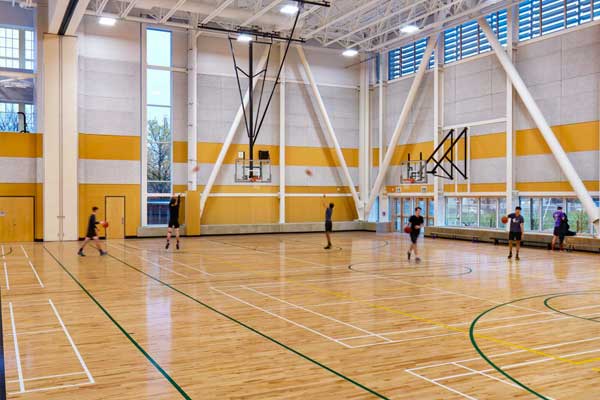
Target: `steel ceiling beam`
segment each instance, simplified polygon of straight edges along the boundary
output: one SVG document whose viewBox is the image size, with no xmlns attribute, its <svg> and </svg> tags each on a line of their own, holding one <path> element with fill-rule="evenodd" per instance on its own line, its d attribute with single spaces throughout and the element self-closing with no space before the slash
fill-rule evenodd
<svg viewBox="0 0 600 400">
<path fill-rule="evenodd" d="M 372 7 L 376 5 L 383 0 L 372 0 L 358 7 L 354 8 L 348 12 L 339 16 L 319 27 L 308 33 L 304 35 L 307 39 L 313 37 L 317 33 L 323 30 L 360 12 L 364 10 Z"/>
<path fill-rule="evenodd" d="M 159 23 L 164 23 L 168 21 L 183 5 L 188 0 L 178 0 L 174 7 L 169 10 L 160 20 Z"/>
</svg>

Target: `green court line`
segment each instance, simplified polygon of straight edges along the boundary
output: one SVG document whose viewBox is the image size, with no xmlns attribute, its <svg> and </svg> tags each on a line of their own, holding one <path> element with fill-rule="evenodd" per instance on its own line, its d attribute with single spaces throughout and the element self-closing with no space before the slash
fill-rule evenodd
<svg viewBox="0 0 600 400">
<path fill-rule="evenodd" d="M 113 323 L 146 358 L 181 395 L 184 399 L 193 400 L 175 381 L 145 350 L 139 343 L 132 338 L 129 334 L 112 316 L 101 304 L 84 286 L 44 245 L 44 249 L 58 264 L 70 277 L 103 312 Z"/>
<path fill-rule="evenodd" d="M 109 256 L 130 268 L 142 274 L 164 286 L 201 305 L 211 311 L 243 327 L 260 336 L 285 349 L 318 366 L 328 371 L 354 385 L 381 399 L 390 400 L 389 398 L 329 367 L 289 346 L 266 334 L 209 305 L 194 297 L 159 279 L 118 258 L 109 253 Z"/>
<path fill-rule="evenodd" d="M 551 298 L 575 294 L 589 293 L 589 291 L 585 291 L 581 292 L 571 292 L 547 294 L 532 296 L 518 299 L 497 305 L 479 314 L 472 322 L 469 329 L 469 336 L 472 345 L 480 356 L 493 368 L 511 381 L 530 393 L 543 400 L 551 400 L 551 399 L 535 391 L 507 373 L 488 358 L 479 347 L 475 339 L 475 327 L 478 321 L 487 314 L 498 308 L 522 301 L 538 298 L 546 297 Z"/>
<path fill-rule="evenodd" d="M 564 311 L 557 309 L 549 304 L 551 300 L 556 298 L 568 296 L 576 294 L 597 294 L 599 291 L 586 291 L 588 292 L 569 293 L 554 295 L 545 299 L 544 304 L 547 308 L 557 313 L 562 314 L 566 316 L 598 323 L 600 322 L 594 318 L 588 318 L 568 313 Z"/>
</svg>

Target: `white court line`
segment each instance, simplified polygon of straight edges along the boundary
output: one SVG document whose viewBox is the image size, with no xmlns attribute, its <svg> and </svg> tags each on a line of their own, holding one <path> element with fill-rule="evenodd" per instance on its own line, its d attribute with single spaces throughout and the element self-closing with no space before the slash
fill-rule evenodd
<svg viewBox="0 0 600 400">
<path fill-rule="evenodd" d="M 472 397 L 452 388 L 435 381 L 432 380 L 414 372 L 410 370 L 406 370 L 406 372 L 418 378 L 422 379 L 447 390 L 463 397 L 470 400 L 479 400 L 476 398 Z"/>
<path fill-rule="evenodd" d="M 40 377 L 30 378 L 24 379 L 24 381 L 31 381 L 48 379 L 52 379 L 62 377 L 85 374 L 86 373 L 82 371 L 80 372 L 76 372 L 61 374 L 44 376 Z M 5 382 L 12 383 L 17 382 L 17 380 L 8 380 Z"/>
<path fill-rule="evenodd" d="M 311 313 L 320 317 L 337 323 L 342 325 L 347 326 L 358 331 L 369 334 L 368 336 L 371 337 L 372 336 L 377 337 L 387 342 L 391 342 L 391 340 L 385 337 L 380 335 L 361 328 L 343 321 L 338 320 L 334 318 L 311 310 L 276 297 L 256 290 L 248 287 L 242 286 L 244 288 L 258 294 L 272 299 L 288 305 L 306 312 Z"/>
<path fill-rule="evenodd" d="M 353 347 L 313 329 L 288 319 L 282 316 L 269 311 L 262 308 L 230 294 L 213 287 L 210 288 L 222 294 L 246 305 L 266 313 L 270 315 L 283 320 L 294 325 L 304 329 L 310 332 L 323 337 L 329 340 L 348 348 L 353 348 Z"/>
<path fill-rule="evenodd" d="M 84 386 L 92 384 L 93 383 L 87 382 L 84 383 L 74 384 L 61 385 L 49 387 L 39 388 L 35 389 L 27 390 L 23 392 L 8 392 L 8 394 L 28 393 L 46 391 L 52 390 L 61 389 L 72 387 L 77 387 Z"/>
<path fill-rule="evenodd" d="M 7 290 L 10 290 L 9 279 L 8 277 L 7 266 L 6 262 L 3 262 L 4 273 L 5 277 L 6 285 Z"/>
<path fill-rule="evenodd" d="M 159 257 L 172 262 L 179 264 L 188 268 L 209 276 L 214 276 L 214 274 L 195 268 L 187 264 L 159 255 L 157 256 Z M 125 248 L 128 247 L 141 251 L 146 251 L 149 249 L 144 249 L 139 247 L 128 244 L 127 244 Z M 110 245 L 113 247 L 121 249 L 121 247 L 114 245 Z"/>
<path fill-rule="evenodd" d="M 167 270 L 168 271 L 172 273 L 188 279 L 190 279 L 190 277 L 186 275 L 180 273 L 176 271 L 169 268 L 164 267 L 159 264 L 149 260 L 139 255 L 133 254 L 133 256 L 140 258 L 140 259 L 149 263 L 161 269 Z M 114 248 L 118 248 L 119 250 L 123 250 L 119 247 L 115 245 L 109 244 L 108 245 Z"/>
<path fill-rule="evenodd" d="M 45 287 L 40 278 L 38 274 L 36 269 L 30 260 L 28 262 L 36 277 L 41 288 L 45 288 Z"/>
<path fill-rule="evenodd" d="M 447 380 L 452 379 L 479 374 L 497 371 L 493 368 L 485 369 L 480 371 L 472 369 L 459 364 L 461 362 L 451 362 L 444 365 L 456 365 L 468 370 L 472 371 L 472 372 L 441 377 L 439 378 L 433 379 L 434 381 Z M 507 365 L 502 367 L 503 370 L 510 369 L 536 364 L 552 361 L 555 359 L 549 358 L 543 358 L 541 359 L 533 360 L 512 364 Z M 590 350 L 562 355 L 559 357 L 571 357 L 588 354 L 600 352 L 600 349 L 593 349 L 595 350 Z"/>
<path fill-rule="evenodd" d="M 324 278 L 308 280 L 297 281 L 291 282 L 292 281 L 276 282 L 261 283 L 251 284 L 246 284 L 246 286 L 251 287 L 257 288 L 270 287 L 275 286 L 288 285 L 300 282 L 304 283 L 305 282 L 340 282 L 345 281 L 352 282 L 356 282 L 373 279 L 371 278 L 373 277 L 366 276 L 362 277 L 356 277 L 334 278 Z M 238 285 L 233 285 L 219 286 L 216 288 L 225 289 L 229 289 L 234 288 L 239 289 L 241 285 L 237 284 Z M 286 277 L 282 279 L 287 279 Z"/>
<path fill-rule="evenodd" d="M 10 315 L 12 328 L 13 338 L 15 349 L 15 354 L 17 367 L 19 386 L 19 393 L 23 393 L 25 390 L 21 363 L 20 354 L 17 336 L 16 327 L 14 319 L 13 307 L 11 302 L 9 302 Z"/>
<path fill-rule="evenodd" d="M 525 390 L 525 389 L 518 385 L 510 381 L 507 381 L 503 379 L 495 377 L 491 375 L 486 373 L 488 371 L 479 371 L 454 362 L 452 364 L 456 366 L 467 370 L 472 372 L 474 374 L 478 374 L 500 382 L 516 388 L 520 390 Z M 435 382 L 438 379 L 434 379 Z M 492 371 L 496 371 L 494 370 L 492 369 Z"/>
<path fill-rule="evenodd" d="M 54 332 L 61 331 L 61 329 L 49 329 L 47 330 L 34 331 L 22 332 L 18 333 L 18 336 L 27 335 L 34 335 L 48 333 Z"/>
<path fill-rule="evenodd" d="M 5 258 L 5 254 L 4 247 L 3 245 L 0 246 L 2 258 Z"/>
<path fill-rule="evenodd" d="M 550 345 L 546 345 L 533 348 L 535 350 L 542 350 L 575 344 L 593 341 L 600 340 L 600 336 L 590 338 L 577 340 L 575 341 L 563 342 Z M 503 357 L 509 355 L 528 352 L 527 350 L 516 350 L 508 352 L 496 354 L 488 356 L 490 359 L 495 358 Z M 449 361 L 444 363 L 435 364 L 419 367 L 409 369 L 413 371 L 424 369 L 435 368 L 435 367 L 444 366 L 449 364 Z M 454 362 L 460 363 L 464 363 L 472 361 L 480 361 L 483 359 L 480 357 L 475 357 L 473 358 L 465 359 Z"/>
<path fill-rule="evenodd" d="M 84 370 L 87 376 L 90 383 L 94 383 L 94 380 L 84 361 L 77 348 L 71 337 L 60 316 L 51 299 L 47 299 L 63 330 L 78 359 Z"/>
<path fill-rule="evenodd" d="M 29 258 L 29 256 L 25 249 L 23 245 L 20 245 L 21 248 L 26 258 Z"/>
</svg>

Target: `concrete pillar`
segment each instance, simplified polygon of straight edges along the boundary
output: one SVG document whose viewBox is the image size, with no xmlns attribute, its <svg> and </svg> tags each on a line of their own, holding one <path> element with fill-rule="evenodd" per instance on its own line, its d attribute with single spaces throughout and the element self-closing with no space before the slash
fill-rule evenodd
<svg viewBox="0 0 600 400">
<path fill-rule="evenodd" d="M 369 177 L 369 172 L 371 167 L 369 151 L 370 153 L 369 114 L 369 67 L 368 62 L 361 63 L 360 75 L 359 98 L 359 175 L 359 185 L 360 201 L 363 207 L 359 207 L 364 211 L 364 204 L 368 201 Z M 369 217 L 367 214 L 359 215 L 359 220 L 365 220 Z"/>
<path fill-rule="evenodd" d="M 43 101 L 44 107 L 43 130 L 44 134 L 43 145 L 44 187 L 43 193 L 44 215 L 44 241 L 78 240 L 78 154 L 77 105 L 77 77 L 78 65 L 76 37 L 45 34 L 43 38 L 43 59 L 40 64 L 43 78 Z"/>
</svg>

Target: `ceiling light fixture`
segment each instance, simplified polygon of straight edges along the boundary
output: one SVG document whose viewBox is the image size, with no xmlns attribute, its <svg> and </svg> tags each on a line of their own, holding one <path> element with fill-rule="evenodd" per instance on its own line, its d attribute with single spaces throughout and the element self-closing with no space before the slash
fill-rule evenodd
<svg viewBox="0 0 600 400">
<path fill-rule="evenodd" d="M 419 32 L 419 27 L 418 27 L 414 25 L 406 25 L 401 28 L 401 32 L 407 34 L 412 34 L 417 32 L 418 30 Z"/>
<path fill-rule="evenodd" d="M 298 6 L 292 4 L 288 4 L 281 7 L 280 12 L 287 15 L 295 15 L 298 11 L 299 10 Z"/>
<path fill-rule="evenodd" d="M 237 41 L 242 42 L 249 42 L 253 40 L 252 36 L 248 34 L 244 33 L 238 34 Z"/>
<path fill-rule="evenodd" d="M 358 51 L 354 49 L 346 49 L 342 54 L 343 56 L 348 57 L 353 57 L 357 55 L 358 53 Z"/>
<path fill-rule="evenodd" d="M 103 17 L 99 18 L 99 24 L 106 26 L 114 26 L 116 22 L 116 19 L 107 17 Z"/>
</svg>

